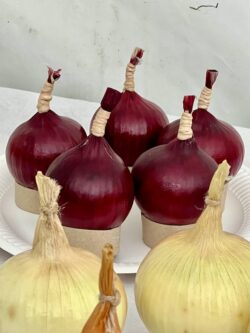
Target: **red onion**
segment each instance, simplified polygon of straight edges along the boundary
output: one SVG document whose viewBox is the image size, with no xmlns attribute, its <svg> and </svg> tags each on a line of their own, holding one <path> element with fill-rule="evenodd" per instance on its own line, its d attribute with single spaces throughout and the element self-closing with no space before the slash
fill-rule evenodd
<svg viewBox="0 0 250 333">
<path fill-rule="evenodd" d="M 193 132 L 198 145 L 219 164 L 225 159 L 226 159 L 231 166 L 230 173 L 232 175 L 236 175 L 242 164 L 244 156 L 244 144 L 238 132 L 229 124 L 214 117 L 211 113 L 207 111 L 209 104 L 212 91 L 212 87 L 217 77 L 218 72 L 214 70 L 208 70 L 206 74 L 206 83 L 204 88 L 202 91 L 198 104 L 198 109 L 193 112 Z M 176 120 L 165 127 L 160 134 L 157 143 L 158 145 L 168 143 L 175 138 L 178 130 L 179 120 Z"/>
<path fill-rule="evenodd" d="M 38 171 L 46 172 L 48 167 L 55 158 L 62 153 L 80 143 L 86 136 L 84 129 L 75 121 L 69 118 L 59 116 L 54 112 L 50 110 L 49 102 L 52 98 L 51 94 L 53 90 L 54 82 L 59 79 L 61 70 L 54 71 L 50 67 L 48 78 L 40 94 L 37 107 L 38 112 L 27 121 L 18 126 L 11 135 L 8 142 L 6 150 L 6 157 L 8 166 L 11 173 L 18 184 L 32 189 L 36 189 L 35 176 Z"/>
<path fill-rule="evenodd" d="M 143 55 L 143 49 L 136 48 L 131 58 L 126 70 L 126 79 L 124 85 L 124 91 L 119 102 L 112 112 L 106 128 L 105 137 L 111 146 L 122 159 L 127 166 L 132 166 L 137 158 L 145 151 L 155 145 L 156 138 L 161 129 L 165 127 L 169 120 L 159 106 L 143 98 L 134 91 L 134 74 L 136 67 Z"/>
<path fill-rule="evenodd" d="M 61 212 L 61 220 L 63 225 L 67 227 L 65 230 L 70 240 L 74 245 L 86 247 L 87 236 L 80 233 L 79 229 L 100 230 L 104 230 L 118 228 L 127 216 L 132 206 L 133 200 L 133 186 L 131 174 L 121 159 L 112 149 L 104 137 L 106 123 L 110 115 L 110 112 L 120 98 L 120 93 L 112 89 L 108 88 L 101 103 L 101 107 L 97 112 L 91 128 L 91 133 L 85 141 L 81 144 L 60 156 L 53 162 L 48 170 L 47 175 L 57 180 L 62 187 L 59 203 L 63 208 Z M 75 239 L 82 236 L 84 240 Z M 95 233 L 95 241 L 98 241 Z M 96 251 L 91 248 L 94 253 Z"/>
<path fill-rule="evenodd" d="M 168 225 L 186 225 L 194 223 L 201 213 L 204 207 L 204 198 L 213 175 L 217 167 L 216 162 L 202 150 L 198 147 L 195 140 L 192 136 L 192 116 L 191 114 L 194 96 L 185 96 L 183 103 L 185 112 L 182 115 L 177 138 L 170 143 L 152 148 L 140 156 L 135 163 L 132 172 L 134 183 L 136 201 L 146 219 L 150 220 L 155 225 L 159 224 Z"/>
</svg>

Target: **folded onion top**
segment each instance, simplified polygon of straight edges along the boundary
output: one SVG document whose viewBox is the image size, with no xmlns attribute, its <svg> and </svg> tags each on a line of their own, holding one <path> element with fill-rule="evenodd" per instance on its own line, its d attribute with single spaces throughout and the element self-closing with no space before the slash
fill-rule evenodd
<svg viewBox="0 0 250 333">
<path fill-rule="evenodd" d="M 41 210 L 34 237 L 32 249 L 19 254 L 11 258 L 0 267 L 0 281 L 2 289 L 0 295 L 1 321 L 0 329 L 1 333 L 60 333 L 64 332 L 71 333 L 81 332 L 82 328 L 87 322 L 98 301 L 99 289 L 99 283 L 105 284 L 108 277 L 105 272 L 99 277 L 101 266 L 100 258 L 89 252 L 78 248 L 71 247 L 67 239 L 58 216 L 59 211 L 57 201 L 61 187 L 53 180 L 38 172 L 36 178 L 40 199 L 40 206 Z M 124 288 L 119 278 L 112 270 L 109 275 L 112 279 L 114 289 L 120 296 L 113 313 L 119 322 L 120 327 L 123 327 L 127 310 L 127 300 Z M 107 290 L 106 296 L 113 296 L 112 290 Z M 105 307 L 110 310 L 110 306 L 104 297 Z M 112 251 L 109 245 L 108 252 Z"/>
<path fill-rule="evenodd" d="M 18 184 L 31 189 L 36 189 L 35 176 L 38 170 L 45 173 L 53 160 L 62 153 L 82 142 L 86 135 L 84 130 L 79 123 L 69 118 L 60 116 L 50 109 L 50 102 L 52 98 L 52 93 L 55 81 L 60 78 L 60 70 L 54 71 L 49 67 L 48 74 L 48 78 L 43 87 L 38 100 L 37 113 L 28 120 L 16 128 L 9 138 L 6 150 L 6 158 L 9 170 Z"/>
<path fill-rule="evenodd" d="M 225 158 L 231 166 L 230 173 L 232 176 L 236 175 L 242 164 L 244 156 L 244 144 L 238 132 L 229 124 L 223 121 L 219 120 L 208 111 L 212 92 L 212 88 L 218 74 L 218 72 L 214 70 L 208 70 L 206 74 L 206 83 L 201 93 L 198 103 L 198 109 L 193 112 L 193 132 L 198 145 L 202 149 L 218 163 L 221 163 Z M 176 120 L 165 127 L 161 132 L 157 141 L 157 145 L 165 144 L 170 142 L 175 139 L 177 134 L 180 120 Z"/>
<path fill-rule="evenodd" d="M 106 128 L 105 137 L 114 150 L 123 160 L 126 166 L 133 166 L 134 162 L 142 153 L 155 145 L 157 137 L 159 134 L 160 130 L 164 128 L 168 122 L 167 117 L 161 108 L 152 102 L 145 99 L 135 92 L 134 75 L 136 67 L 143 55 L 143 50 L 139 48 L 136 48 L 131 57 L 130 62 L 127 66 L 126 73 L 126 79 L 124 85 L 124 91 L 119 102 L 113 110 Z"/>
<path fill-rule="evenodd" d="M 185 96 L 183 104 L 185 110 L 182 115 L 177 138 L 169 143 L 150 149 L 138 158 L 132 170 L 136 200 L 142 212 L 146 217 L 154 222 L 170 225 L 185 225 L 194 223 L 204 208 L 204 198 L 209 186 L 209 184 L 217 166 L 216 162 L 202 150 L 198 146 L 193 135 L 191 127 L 192 123 L 192 109 L 194 96 Z"/>
<path fill-rule="evenodd" d="M 105 127 L 111 111 L 116 104 L 120 97 L 120 93 L 110 88 L 108 88 L 104 97 L 101 103 L 101 108 L 96 112 L 91 129 L 91 133 L 85 141 L 81 144 L 58 157 L 51 165 L 47 173 L 50 177 L 55 178 L 63 188 L 61 194 L 59 202 L 63 208 L 61 217 L 63 225 L 72 228 L 103 230 L 116 228 L 125 220 L 131 208 L 133 201 L 133 186 L 131 174 L 119 156 L 112 149 L 104 137 Z"/>
<path fill-rule="evenodd" d="M 229 174 L 229 165 L 224 161 L 217 169 L 212 179 L 206 199 L 207 206 L 195 225 L 190 229 L 179 232 L 172 236 L 165 239 L 152 250 L 143 261 L 137 273 L 135 285 L 135 295 L 138 312 L 149 332 L 154 333 L 237 333 L 245 333 L 250 332 L 250 288 L 250 243 L 241 237 L 223 231 L 222 224 L 222 208 L 224 184 Z"/>
</svg>

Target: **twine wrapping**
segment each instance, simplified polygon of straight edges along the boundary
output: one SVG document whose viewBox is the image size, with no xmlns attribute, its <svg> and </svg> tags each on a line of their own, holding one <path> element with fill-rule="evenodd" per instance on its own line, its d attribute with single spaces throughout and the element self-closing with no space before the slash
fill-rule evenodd
<svg viewBox="0 0 250 333">
<path fill-rule="evenodd" d="M 124 85 L 124 91 L 135 91 L 134 75 L 136 67 L 136 65 L 141 63 L 141 58 L 143 54 L 144 51 L 140 48 L 136 47 L 133 52 L 129 63 L 126 68 L 125 80 Z"/>
<path fill-rule="evenodd" d="M 49 111 L 50 109 L 50 102 L 52 99 L 52 95 L 54 84 L 54 82 L 60 78 L 60 69 L 56 71 L 49 67 L 48 70 L 48 78 L 43 87 L 41 91 L 39 96 L 37 105 L 37 109 L 39 113 L 44 113 Z"/>
<path fill-rule="evenodd" d="M 40 93 L 38 100 L 37 109 L 39 113 L 44 113 L 50 110 L 50 102 L 52 99 L 53 84 L 50 83 L 46 81 Z"/>
<path fill-rule="evenodd" d="M 180 123 L 177 136 L 177 139 L 181 140 L 185 140 L 189 139 L 193 137 L 192 124 L 192 114 L 188 112 L 183 112 L 182 117 L 181 115 Z"/>
<path fill-rule="evenodd" d="M 112 245 L 108 244 L 103 248 L 102 260 L 102 264 L 100 272 L 99 281 L 99 287 L 100 291 L 99 302 L 84 327 L 81 333 L 121 333 L 121 331 L 118 320 L 116 309 L 120 302 L 120 294 L 118 290 L 114 289 L 114 285 L 113 256 L 113 249 Z"/>
<path fill-rule="evenodd" d="M 135 91 L 134 73 L 135 73 L 136 66 L 130 63 L 127 66 L 126 71 L 126 75 L 124 85 L 124 90 L 131 91 Z"/>
<path fill-rule="evenodd" d="M 64 250 L 68 253 L 71 251 L 69 245 L 69 243 L 64 232 L 61 222 L 58 216 L 59 208 L 57 201 L 60 193 L 61 187 L 56 181 L 48 177 L 43 175 L 42 172 L 38 172 L 36 176 L 36 181 L 39 194 L 40 204 L 40 213 L 38 221 L 36 228 L 33 242 L 32 253 L 35 256 L 49 260 L 54 260 L 58 257 L 61 256 Z"/>
<path fill-rule="evenodd" d="M 219 245 L 222 238 L 220 238 L 223 231 L 222 223 L 222 219 L 223 205 L 225 201 L 225 182 L 229 174 L 230 167 L 228 163 L 224 160 L 221 164 L 219 164 L 211 180 L 207 195 L 205 199 L 206 206 L 190 233 L 190 240 L 198 242 L 202 245 L 202 250 L 206 251 L 212 244 L 213 248 L 218 240 Z"/>
<path fill-rule="evenodd" d="M 221 205 L 221 201 L 219 200 L 213 200 L 207 196 L 205 199 L 205 203 L 207 206 L 211 206 L 214 207 L 219 206 Z"/>
<path fill-rule="evenodd" d="M 105 130 L 107 122 L 110 116 L 110 112 L 104 110 L 100 107 L 96 114 L 91 127 L 91 134 L 98 137 L 103 137 L 105 133 Z"/>
<path fill-rule="evenodd" d="M 58 214 L 59 210 L 59 207 L 57 202 L 52 202 L 54 203 L 50 203 L 43 206 L 40 206 L 40 213 L 48 217 L 53 215 Z"/>
<path fill-rule="evenodd" d="M 210 89 L 206 87 L 205 86 L 202 90 L 201 94 L 198 100 L 198 108 L 204 109 L 207 110 L 210 104 L 211 97 L 212 93 L 212 89 Z"/>
<path fill-rule="evenodd" d="M 120 303 L 120 298 L 121 298 L 120 294 L 118 290 L 115 290 L 113 296 L 109 296 L 101 294 L 100 294 L 99 298 L 100 302 L 105 303 L 107 302 L 111 304 L 110 312 L 105 324 L 105 333 L 115 333 L 116 324 L 117 320 L 116 316 L 116 308 Z"/>
</svg>

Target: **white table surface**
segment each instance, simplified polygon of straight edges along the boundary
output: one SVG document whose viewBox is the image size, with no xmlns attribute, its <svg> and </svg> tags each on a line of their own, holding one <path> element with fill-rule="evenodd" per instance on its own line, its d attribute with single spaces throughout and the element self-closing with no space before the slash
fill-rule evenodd
<svg viewBox="0 0 250 333">
<path fill-rule="evenodd" d="M 0 135 L 0 154 L 4 153 L 6 144 L 10 134 L 19 124 L 25 121 L 33 115 L 36 111 L 36 106 L 38 94 L 30 92 L 0 87 L 0 122 L 1 126 Z M 99 105 L 96 103 L 59 97 L 54 97 L 50 108 L 61 115 L 69 116 L 77 120 L 82 124 L 86 131 L 88 131 L 90 120 L 93 114 Z M 143 333 L 147 332 L 143 324 L 138 315 L 135 304 L 133 291 L 135 274 L 129 274 L 127 275 L 121 275 L 121 277 L 124 282 L 128 298 L 128 303 L 129 307 L 128 311 L 128 315 L 125 328 L 123 332 L 126 333 Z M 250 168 L 250 129 L 240 127 L 236 127 L 243 139 L 245 146 L 245 155 L 244 164 Z M 0 249 L 0 263 L 2 263 L 10 257 L 11 255 Z M 171 120 L 175 118 L 170 116 Z"/>
</svg>

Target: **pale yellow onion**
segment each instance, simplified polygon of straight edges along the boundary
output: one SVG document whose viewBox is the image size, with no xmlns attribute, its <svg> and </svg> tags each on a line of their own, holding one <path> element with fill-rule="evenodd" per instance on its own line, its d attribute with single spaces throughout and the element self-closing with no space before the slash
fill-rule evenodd
<svg viewBox="0 0 250 333">
<path fill-rule="evenodd" d="M 224 183 L 229 171 L 229 165 L 224 161 L 218 168 L 211 182 L 208 194 L 206 208 L 192 229 L 180 232 L 164 240 L 153 249 L 144 260 L 137 273 L 135 290 L 136 302 L 139 313 L 150 333 L 246 333 L 250 318 L 250 243 L 240 237 L 229 233 L 223 232 L 221 220 L 222 211 L 220 203 L 223 191 Z"/>
<path fill-rule="evenodd" d="M 36 178 L 43 212 L 40 215 L 36 231 L 32 250 L 20 254 L 7 261 L 0 269 L 0 314 L 0 333 L 79 333 L 98 302 L 99 285 L 99 273 L 101 265 L 100 259 L 94 255 L 86 251 L 70 247 L 57 214 L 57 200 L 60 190 L 55 181 L 39 173 Z M 117 309 L 118 317 L 122 328 L 126 317 L 127 303 L 125 291 L 119 278 L 115 275 L 115 286 L 121 294 L 121 302 Z"/>
</svg>

